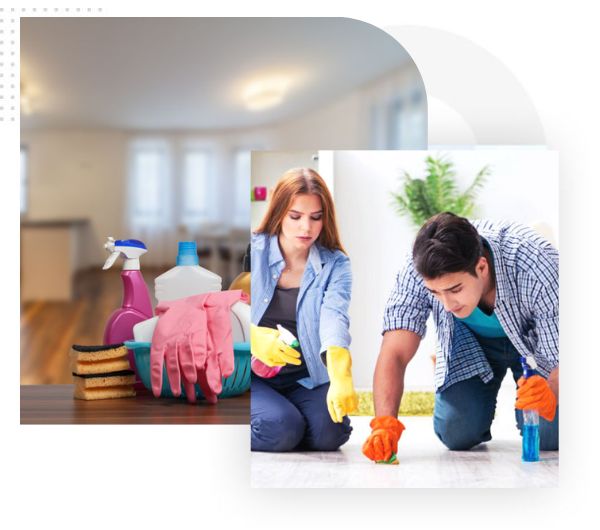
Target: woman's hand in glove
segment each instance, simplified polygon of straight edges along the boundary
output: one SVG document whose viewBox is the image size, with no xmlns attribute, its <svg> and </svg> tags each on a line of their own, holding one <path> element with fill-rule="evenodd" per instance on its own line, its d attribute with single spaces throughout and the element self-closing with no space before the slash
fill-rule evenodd
<svg viewBox="0 0 600 530">
<path fill-rule="evenodd" d="M 327 395 L 327 405 L 329 413 L 333 422 L 341 423 L 344 417 L 358 408 L 358 398 L 353 385 L 351 369 L 352 363 L 350 354 L 347 349 L 335 346 L 328 348 L 326 353 L 327 369 L 330 380 L 330 386 Z"/>
<path fill-rule="evenodd" d="M 279 339 L 279 331 L 275 329 L 251 325 L 251 354 L 267 366 L 283 366 L 286 364 L 301 365 L 300 352 L 289 346 Z"/>
</svg>

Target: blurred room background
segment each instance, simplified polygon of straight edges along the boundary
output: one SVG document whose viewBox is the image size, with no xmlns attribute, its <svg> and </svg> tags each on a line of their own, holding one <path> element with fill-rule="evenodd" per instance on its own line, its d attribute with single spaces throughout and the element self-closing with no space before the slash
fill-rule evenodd
<svg viewBox="0 0 600 530">
<path fill-rule="evenodd" d="M 427 136 L 426 94 L 418 70 L 402 46 L 385 32 L 360 21 L 335 18 L 260 19 L 74 18 L 21 18 L 21 384 L 71 383 L 67 354 L 72 343 L 100 344 L 105 321 L 121 302 L 120 265 L 103 272 L 105 237 L 142 239 L 150 250 L 142 259 L 142 270 L 153 295 L 153 278 L 175 264 L 178 240 L 196 240 L 202 265 L 222 276 L 225 289 L 240 270 L 250 231 L 250 154 L 252 150 L 304 150 L 310 158 L 316 149 L 425 149 Z"/>
</svg>

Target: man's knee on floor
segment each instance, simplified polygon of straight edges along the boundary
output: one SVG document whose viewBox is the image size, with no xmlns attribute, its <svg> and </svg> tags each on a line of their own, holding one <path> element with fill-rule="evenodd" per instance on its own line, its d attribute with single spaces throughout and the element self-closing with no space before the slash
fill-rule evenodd
<svg viewBox="0 0 600 530">
<path fill-rule="evenodd" d="M 447 423 L 436 422 L 434 425 L 434 431 L 440 440 L 448 449 L 456 451 L 466 451 L 487 440 L 482 437 L 481 434 L 474 429 L 464 428 L 458 428 Z"/>
<path fill-rule="evenodd" d="M 540 439 L 540 450 L 543 451 L 557 451 L 559 450 L 559 446 L 558 439 L 554 440 L 544 440 Z"/>
<path fill-rule="evenodd" d="M 548 431 L 540 429 L 540 451 L 559 451 L 559 434 L 558 429 Z"/>
<path fill-rule="evenodd" d="M 251 419 L 251 450 L 279 452 L 291 451 L 296 448 L 304 436 L 306 427 L 304 420 L 300 415 L 295 416 L 267 417 L 257 417 Z"/>
</svg>

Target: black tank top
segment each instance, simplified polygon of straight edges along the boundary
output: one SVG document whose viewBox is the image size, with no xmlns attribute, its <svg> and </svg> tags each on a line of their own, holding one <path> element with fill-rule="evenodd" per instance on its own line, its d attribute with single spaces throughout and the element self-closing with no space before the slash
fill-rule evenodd
<svg viewBox="0 0 600 530">
<path fill-rule="evenodd" d="M 276 329 L 277 323 L 288 330 L 296 337 L 298 337 L 297 329 L 296 306 L 299 292 L 299 288 L 286 288 L 276 287 L 273 297 L 259 324 L 261 326 Z M 305 363 L 300 346 L 299 348 L 302 364 L 298 366 L 287 364 L 282 368 L 278 375 L 273 378 L 266 380 L 278 386 L 293 382 L 309 375 Z"/>
</svg>

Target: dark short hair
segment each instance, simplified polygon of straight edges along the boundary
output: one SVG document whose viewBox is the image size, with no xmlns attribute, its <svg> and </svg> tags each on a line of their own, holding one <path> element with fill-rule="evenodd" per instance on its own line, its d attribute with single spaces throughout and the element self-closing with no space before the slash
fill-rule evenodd
<svg viewBox="0 0 600 530">
<path fill-rule="evenodd" d="M 475 268 L 483 252 L 482 240 L 474 226 L 467 219 L 445 211 L 432 217 L 421 227 L 416 237 L 413 247 L 413 262 L 417 271 L 422 277 L 431 279 L 438 278 L 448 273 L 465 272 L 476 276 Z"/>
</svg>

